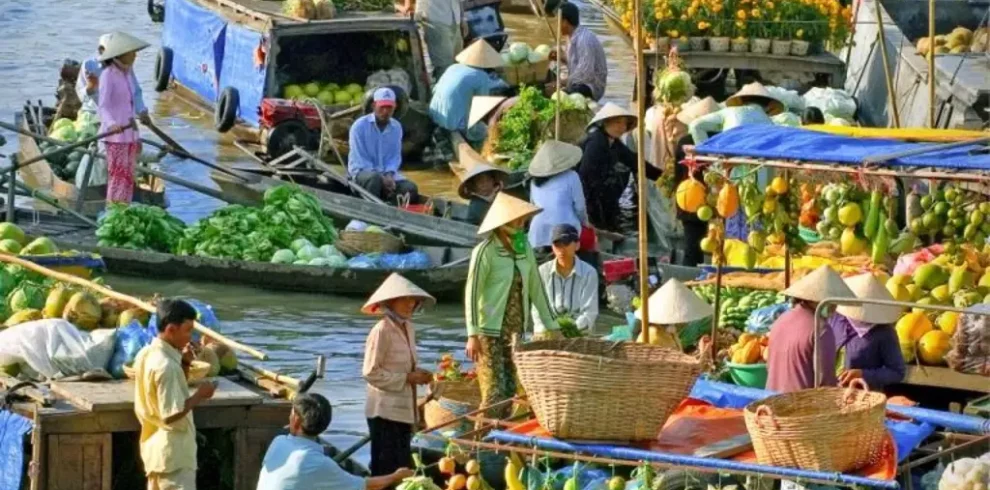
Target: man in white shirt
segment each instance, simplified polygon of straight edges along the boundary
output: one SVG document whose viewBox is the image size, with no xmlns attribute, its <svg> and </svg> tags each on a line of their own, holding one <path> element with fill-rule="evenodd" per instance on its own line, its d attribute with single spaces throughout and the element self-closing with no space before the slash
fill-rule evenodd
<svg viewBox="0 0 990 490">
<path fill-rule="evenodd" d="M 552 232 L 552 248 L 555 258 L 539 266 L 539 273 L 550 303 L 559 319 L 565 317 L 572 319 L 579 330 L 586 332 L 593 329 L 599 313 L 598 273 L 590 264 L 577 258 L 580 236 L 578 230 L 573 225 L 564 224 L 555 226 Z M 542 333 L 545 329 L 538 315 L 534 314 L 534 333 Z"/>
<path fill-rule="evenodd" d="M 290 435 L 277 436 L 272 442 L 264 458 L 256 490 L 381 490 L 395 485 L 414 474 L 411 470 L 402 468 L 389 475 L 377 477 L 363 478 L 348 473 L 324 453 L 323 447 L 318 440 L 319 435 L 329 427 L 332 415 L 332 407 L 326 398 L 318 394 L 303 393 L 295 397 L 289 421 Z"/>
<path fill-rule="evenodd" d="M 406 14 L 413 13 L 422 30 L 428 53 L 433 69 L 434 76 L 437 81 L 445 70 L 455 62 L 454 58 L 464 47 L 463 43 L 467 28 L 464 18 L 460 0 L 406 0 L 399 12 Z"/>
</svg>

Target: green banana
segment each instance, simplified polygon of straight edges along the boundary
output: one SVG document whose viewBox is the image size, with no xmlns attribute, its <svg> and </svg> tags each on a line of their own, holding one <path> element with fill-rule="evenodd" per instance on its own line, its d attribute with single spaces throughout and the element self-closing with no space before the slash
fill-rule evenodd
<svg viewBox="0 0 990 490">
<path fill-rule="evenodd" d="M 871 257 L 872 261 L 876 264 L 883 263 L 886 259 L 889 248 L 890 240 L 885 227 L 879 227 L 879 230 L 876 230 L 876 236 L 873 245 Z M 881 211 L 879 214 L 880 221 L 886 221 L 886 215 Z"/>
<path fill-rule="evenodd" d="M 879 225 L 886 220 L 879 219 L 882 206 L 883 196 L 879 190 L 874 190 L 871 194 L 869 202 L 869 208 L 863 210 L 866 214 L 866 219 L 864 225 L 864 234 L 868 239 L 873 240 L 877 236 Z"/>
<path fill-rule="evenodd" d="M 915 235 L 909 231 L 902 232 L 891 244 L 889 248 L 891 253 L 897 255 L 903 254 L 911 251 L 915 248 L 915 244 L 917 239 Z"/>
</svg>

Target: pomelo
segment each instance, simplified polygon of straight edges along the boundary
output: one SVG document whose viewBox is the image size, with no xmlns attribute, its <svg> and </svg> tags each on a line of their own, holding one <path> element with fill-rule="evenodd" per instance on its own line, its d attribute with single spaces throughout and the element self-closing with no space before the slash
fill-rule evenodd
<svg viewBox="0 0 990 490">
<path fill-rule="evenodd" d="M 315 82 L 310 82 L 303 87 L 303 91 L 306 96 L 311 97 L 317 97 L 321 90 L 321 88 L 319 84 Z"/>
</svg>

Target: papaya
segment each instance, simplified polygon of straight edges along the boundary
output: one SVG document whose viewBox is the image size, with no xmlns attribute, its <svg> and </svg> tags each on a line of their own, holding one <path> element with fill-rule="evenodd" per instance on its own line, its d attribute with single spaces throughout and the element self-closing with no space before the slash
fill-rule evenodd
<svg viewBox="0 0 990 490">
<path fill-rule="evenodd" d="M 716 210 L 721 217 L 725 218 L 729 218 L 733 216 L 738 212 L 739 206 L 739 193 L 737 188 L 734 184 L 728 183 L 722 187 L 718 195 L 716 207 Z"/>
<path fill-rule="evenodd" d="M 924 335 L 933 330 L 932 324 L 925 313 L 921 312 L 911 312 L 901 317 L 895 327 L 896 332 L 901 342 L 906 342 L 915 343 Z"/>
<path fill-rule="evenodd" d="M 875 237 L 872 248 L 871 259 L 874 264 L 881 264 L 886 262 L 889 244 L 889 237 L 886 228 L 880 227 L 875 233 Z"/>
<path fill-rule="evenodd" d="M 61 318 L 64 309 L 73 293 L 71 290 L 62 286 L 55 286 L 49 293 L 42 311 L 44 318 Z"/>
<path fill-rule="evenodd" d="M 935 288 L 948 282 L 949 276 L 945 269 L 934 263 L 920 265 L 915 271 L 913 277 L 913 282 L 921 288 L 930 290 Z"/>
<path fill-rule="evenodd" d="M 936 324 L 940 330 L 951 336 L 955 333 L 959 319 L 959 313 L 955 312 L 943 312 L 937 317 Z"/>
<path fill-rule="evenodd" d="M 917 345 L 917 354 L 921 361 L 926 364 L 935 365 L 943 364 L 947 353 L 951 347 L 951 338 L 947 333 L 940 330 L 932 330 L 921 337 Z"/>
<path fill-rule="evenodd" d="M 690 213 L 695 213 L 705 202 L 707 190 L 704 184 L 692 178 L 690 178 L 681 182 L 676 189 L 676 202 L 679 208 L 684 211 Z"/>
<path fill-rule="evenodd" d="M 974 286 L 974 278 L 972 274 L 964 264 L 953 268 L 948 281 L 948 288 L 949 294 L 954 294 L 960 291 Z"/>
</svg>

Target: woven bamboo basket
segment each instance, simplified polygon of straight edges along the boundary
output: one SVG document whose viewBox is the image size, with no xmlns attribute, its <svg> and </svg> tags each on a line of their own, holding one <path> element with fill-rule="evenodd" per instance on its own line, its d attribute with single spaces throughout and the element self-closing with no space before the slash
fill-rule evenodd
<svg viewBox="0 0 990 490">
<path fill-rule="evenodd" d="M 857 380 L 848 388 L 821 388 L 777 395 L 748 405 L 744 412 L 744 419 L 760 464 L 809 470 L 847 472 L 875 463 L 882 457 L 887 434 L 884 423 L 886 398 L 882 393 L 870 392 L 864 382 Z"/>
<path fill-rule="evenodd" d="M 466 381 L 450 382 L 450 381 L 438 383 L 434 389 L 434 399 L 427 403 L 424 408 L 424 421 L 428 427 L 437 427 L 451 422 L 479 408 L 481 400 L 480 386 L 476 380 L 464 380 Z M 445 425 L 441 430 L 470 430 L 472 424 L 465 420 L 458 424 Z"/>
<path fill-rule="evenodd" d="M 382 253 L 397 253 L 402 251 L 406 247 L 399 238 L 387 233 L 352 231 L 342 231 L 339 235 L 338 241 L 334 244 L 338 250 L 348 257 L 352 257 L 363 254 Z"/>
<path fill-rule="evenodd" d="M 697 359 L 677 351 L 656 346 L 627 342 L 613 342 L 591 339 L 568 339 L 535 341 L 515 346 L 513 358 L 528 400 L 542 427 L 558 438 L 589 441 L 631 441 L 656 439 L 668 418 L 688 394 L 701 371 L 701 365 Z"/>
</svg>

